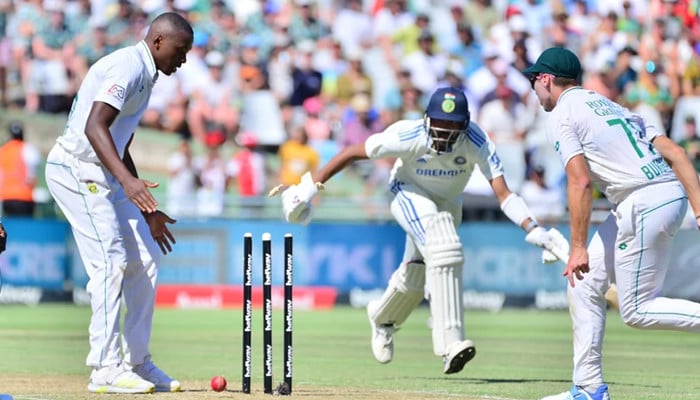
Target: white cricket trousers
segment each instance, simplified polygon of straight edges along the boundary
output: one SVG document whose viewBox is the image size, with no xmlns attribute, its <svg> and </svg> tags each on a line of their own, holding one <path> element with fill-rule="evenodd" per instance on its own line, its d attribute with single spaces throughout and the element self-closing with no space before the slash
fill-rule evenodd
<svg viewBox="0 0 700 400">
<path fill-rule="evenodd" d="M 87 286 L 92 312 L 89 329 L 90 350 L 85 364 L 94 368 L 112 365 L 122 362 L 137 365 L 150 359 L 149 346 L 155 298 L 155 287 L 157 274 L 158 248 L 140 211 L 126 196 L 121 186 L 111 174 L 99 164 L 80 160 L 66 152 L 57 143 L 47 156 L 46 175 L 47 187 L 71 226 L 78 249 L 89 279 Z M 120 318 L 122 301 L 126 309 L 121 340 L 122 359 L 120 352 Z"/>
<path fill-rule="evenodd" d="M 436 199 L 429 196 L 420 189 L 411 183 L 401 183 L 393 182 L 391 189 L 394 197 L 390 205 L 391 213 L 396 221 L 406 233 L 406 246 L 402 262 L 417 261 L 422 261 L 425 241 L 425 229 L 428 222 L 440 212 L 449 212 L 458 226 L 461 222 L 462 214 L 462 199 Z"/>
<path fill-rule="evenodd" d="M 424 296 L 429 299 L 431 311 L 434 354 L 440 356 L 447 355 L 451 344 L 464 340 L 465 336 L 464 314 L 462 300 L 463 266 L 455 267 L 448 272 L 436 274 L 430 264 L 424 267 L 424 276 L 419 280 L 408 269 L 415 263 L 423 264 L 426 240 L 426 234 L 435 234 L 425 230 L 431 221 L 440 212 L 449 212 L 458 226 L 461 222 L 462 212 L 462 198 L 446 199 L 433 198 L 411 183 L 401 182 L 394 182 L 391 189 L 394 196 L 390 206 L 392 214 L 397 222 L 407 234 L 403 258 L 385 291 L 384 299 L 398 287 L 414 287 L 420 283 L 424 288 Z M 398 296 L 392 297 L 396 303 L 406 302 L 405 296 L 411 297 L 413 309 L 420 304 L 420 299 L 413 293 L 403 294 L 403 299 Z M 391 305 L 384 305 L 391 310 Z M 406 281 L 413 278 L 413 282 Z M 394 319 L 387 315 L 387 319 Z M 408 313 L 403 319 L 407 319 Z"/>
<path fill-rule="evenodd" d="M 582 281 L 576 281 L 575 288 L 568 287 L 569 301 L 574 333 L 574 360 L 573 383 L 580 386 L 603 384 L 603 378 L 601 361 L 607 305 L 604 296 L 611 282 L 617 283 L 621 318 L 626 324 L 635 328 L 700 332 L 700 304 L 685 300 L 660 297 L 669 264 L 672 241 L 682 222 L 688 206 L 685 192 L 678 181 L 651 185 L 637 190 L 621 202 L 618 206 L 598 228 L 588 247 L 590 271 Z"/>
</svg>

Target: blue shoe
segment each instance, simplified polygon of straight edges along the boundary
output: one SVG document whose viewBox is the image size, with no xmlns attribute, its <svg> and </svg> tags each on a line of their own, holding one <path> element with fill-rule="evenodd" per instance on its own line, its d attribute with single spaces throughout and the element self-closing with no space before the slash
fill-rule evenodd
<svg viewBox="0 0 700 400">
<path fill-rule="evenodd" d="M 133 372 L 143 379 L 153 384 L 156 392 L 177 392 L 181 391 L 181 385 L 179 381 L 170 377 L 155 365 L 152 361 L 148 360 L 142 364 L 133 366 Z"/>
<path fill-rule="evenodd" d="M 541 400 L 610 400 L 608 389 L 607 385 L 603 384 L 594 393 L 590 393 L 574 385 L 568 392 L 561 393 L 557 395 L 550 396 L 542 398 Z"/>
</svg>

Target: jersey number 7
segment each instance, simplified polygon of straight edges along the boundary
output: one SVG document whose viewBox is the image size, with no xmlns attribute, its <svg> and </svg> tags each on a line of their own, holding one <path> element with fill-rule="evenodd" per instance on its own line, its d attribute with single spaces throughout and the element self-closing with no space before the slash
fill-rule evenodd
<svg viewBox="0 0 700 400">
<path fill-rule="evenodd" d="M 645 155 L 637 143 L 644 137 L 642 128 L 638 126 L 634 123 L 628 120 L 624 120 L 619 118 L 607 120 L 607 124 L 612 127 L 612 126 L 619 125 L 623 129 L 626 134 L 636 153 L 640 158 L 644 158 Z M 646 144 L 649 151 L 654 156 L 656 153 L 651 143 L 641 142 Z"/>
</svg>

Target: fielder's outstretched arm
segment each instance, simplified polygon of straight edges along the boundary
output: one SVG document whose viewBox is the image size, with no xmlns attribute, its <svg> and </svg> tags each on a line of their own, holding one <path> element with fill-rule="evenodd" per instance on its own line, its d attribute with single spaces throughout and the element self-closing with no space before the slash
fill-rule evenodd
<svg viewBox="0 0 700 400">
<path fill-rule="evenodd" d="M 684 188 L 697 221 L 700 216 L 700 183 L 698 180 L 698 175 L 695 169 L 689 160 L 684 149 L 667 137 L 663 136 L 658 136 L 651 141 L 672 169 Z"/>
<path fill-rule="evenodd" d="M 338 153 L 324 166 L 314 175 L 314 182 L 324 183 L 353 162 L 359 160 L 364 160 L 368 159 L 364 142 L 345 147 Z"/>
</svg>

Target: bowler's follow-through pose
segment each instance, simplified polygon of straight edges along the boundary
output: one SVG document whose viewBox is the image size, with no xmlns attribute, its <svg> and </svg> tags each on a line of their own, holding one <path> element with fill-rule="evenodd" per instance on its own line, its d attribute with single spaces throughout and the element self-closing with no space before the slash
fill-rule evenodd
<svg viewBox="0 0 700 400">
<path fill-rule="evenodd" d="M 102 58 L 90 68 L 75 98 L 64 132 L 47 156 L 46 177 L 48 188 L 70 224 L 89 280 L 87 287 L 92 309 L 89 331 L 90 350 L 85 363 L 92 368 L 88 391 L 103 393 L 146 393 L 154 391 L 180 391 L 180 383 L 163 372 L 152 362 L 149 350 L 159 255 L 158 246 L 164 255 L 170 251 L 174 238 L 165 224 L 176 222 L 157 209 L 157 203 L 148 190 L 158 184 L 139 179 L 129 149 L 137 125 L 146 108 L 159 71 L 169 76 L 184 62 L 193 42 L 192 27 L 177 13 L 163 13 L 153 21 L 144 40 L 135 45 L 118 50 Z M 123 330 L 119 327 L 122 303 L 126 308 Z"/>
<path fill-rule="evenodd" d="M 697 175 L 684 150 L 637 115 L 599 94 L 579 86 L 581 67 L 576 55 L 565 48 L 550 48 L 543 52 L 534 65 L 525 70 L 545 111 L 551 112 L 546 122 L 546 135 L 565 166 L 568 182 L 568 203 L 571 220 L 571 252 L 564 274 L 569 280 L 568 292 L 574 332 L 574 356 L 573 387 L 567 392 L 545 398 L 549 400 L 609 400 L 608 387 L 604 384 L 601 362 L 606 313 L 605 293 L 612 281 L 617 283 L 620 315 L 626 324 L 635 328 L 679 330 L 700 332 L 700 304 L 684 300 L 661 297 L 660 293 L 668 267 L 672 241 L 686 213 L 689 200 L 696 216 L 700 218 L 700 186 Z M 613 205 L 613 211 L 598 228 L 590 243 L 586 246 L 591 214 L 593 183 L 597 186 Z"/>
<path fill-rule="evenodd" d="M 371 349 L 378 362 L 387 363 L 393 359 L 393 334 L 421 302 L 427 291 L 432 319 L 433 350 L 436 355 L 443 357 L 443 373 L 458 373 L 475 354 L 475 347 L 471 340 L 465 340 L 462 289 L 463 251 L 456 227 L 461 221 L 463 189 L 477 164 L 489 181 L 506 216 L 529 233 L 526 238 L 527 242 L 546 248 L 552 248 L 554 235 L 538 226 L 522 198 L 508 189 L 494 144 L 476 124 L 471 123 L 466 97 L 459 89 L 440 88 L 431 96 L 424 119 L 404 120 L 394 123 L 384 131 L 370 136 L 365 142 L 347 147 L 335 156 L 313 177 L 307 173 L 299 184 L 291 186 L 281 194 L 285 218 L 291 222 L 308 222 L 311 217 L 310 201 L 326 181 L 354 161 L 365 159 L 396 158 L 389 185 L 393 198 L 390 205 L 393 216 L 406 233 L 406 244 L 402 262 L 391 278 L 381 299 L 369 303 L 367 310 L 372 332 Z"/>
</svg>

